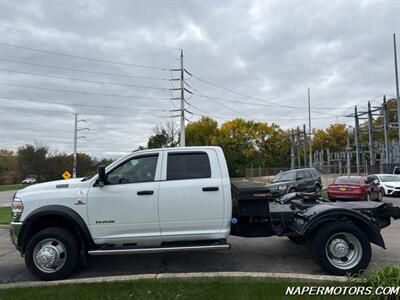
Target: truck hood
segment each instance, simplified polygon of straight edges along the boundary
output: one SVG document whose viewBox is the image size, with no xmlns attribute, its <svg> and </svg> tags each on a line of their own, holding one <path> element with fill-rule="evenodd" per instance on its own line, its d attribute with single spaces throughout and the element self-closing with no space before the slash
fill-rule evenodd
<svg viewBox="0 0 400 300">
<path fill-rule="evenodd" d="M 17 195 L 26 194 L 26 193 L 35 192 L 54 190 L 58 189 L 63 190 L 68 189 L 72 189 L 76 187 L 81 183 L 83 178 L 73 178 L 75 179 L 61 180 L 53 181 L 35 184 L 29 186 L 17 192 Z"/>
</svg>

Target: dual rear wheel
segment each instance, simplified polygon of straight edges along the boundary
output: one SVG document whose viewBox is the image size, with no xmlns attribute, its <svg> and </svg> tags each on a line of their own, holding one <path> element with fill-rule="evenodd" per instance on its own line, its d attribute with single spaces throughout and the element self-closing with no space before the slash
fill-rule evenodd
<svg viewBox="0 0 400 300">
<path fill-rule="evenodd" d="M 367 268 L 371 259 L 371 246 L 368 237 L 356 226 L 350 222 L 334 222 L 323 226 L 316 232 L 309 243 L 309 246 L 313 260 L 329 273 L 335 275 L 359 274 Z"/>
</svg>

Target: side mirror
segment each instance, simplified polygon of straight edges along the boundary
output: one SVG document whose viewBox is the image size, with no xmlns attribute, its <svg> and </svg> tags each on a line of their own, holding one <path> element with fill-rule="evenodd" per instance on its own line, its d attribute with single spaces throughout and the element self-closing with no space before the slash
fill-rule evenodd
<svg viewBox="0 0 400 300">
<path fill-rule="evenodd" d="M 297 175 L 296 180 L 302 180 L 303 178 L 303 176 L 301 175 Z"/>
<path fill-rule="evenodd" d="M 105 171 L 105 167 L 104 166 L 100 166 L 98 169 L 98 185 L 101 187 L 103 187 L 105 184 L 107 180 Z"/>
</svg>

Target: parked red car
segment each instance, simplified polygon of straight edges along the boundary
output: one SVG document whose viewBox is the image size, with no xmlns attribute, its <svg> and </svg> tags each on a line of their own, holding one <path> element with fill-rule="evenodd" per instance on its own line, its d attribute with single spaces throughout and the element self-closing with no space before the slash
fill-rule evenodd
<svg viewBox="0 0 400 300">
<path fill-rule="evenodd" d="M 341 200 L 376 201 L 383 201 L 383 194 L 379 186 L 379 183 L 361 176 L 341 176 L 334 179 L 333 183 L 329 184 L 327 191 L 329 200 Z"/>
</svg>

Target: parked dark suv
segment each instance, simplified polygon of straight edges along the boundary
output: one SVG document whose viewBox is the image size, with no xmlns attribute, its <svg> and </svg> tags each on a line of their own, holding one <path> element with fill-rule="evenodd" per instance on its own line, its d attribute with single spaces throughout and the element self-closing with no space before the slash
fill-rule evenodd
<svg viewBox="0 0 400 300">
<path fill-rule="evenodd" d="M 278 173 L 273 180 L 272 183 L 267 185 L 271 190 L 273 197 L 279 197 L 287 193 L 297 192 L 313 192 L 320 193 L 322 189 L 322 185 L 321 178 L 317 170 L 313 168 L 306 168 L 302 169 L 297 169 Z"/>
</svg>

